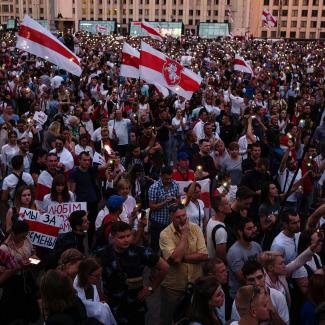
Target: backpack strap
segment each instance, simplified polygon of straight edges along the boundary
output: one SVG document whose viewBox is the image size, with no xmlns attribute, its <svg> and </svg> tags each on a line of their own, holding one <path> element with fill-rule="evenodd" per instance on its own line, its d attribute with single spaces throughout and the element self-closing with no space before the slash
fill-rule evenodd
<svg viewBox="0 0 325 325">
<path fill-rule="evenodd" d="M 214 247 L 215 249 L 216 245 L 216 242 L 215 235 L 218 229 L 222 228 L 226 230 L 225 226 L 221 224 L 219 224 L 215 226 L 212 231 L 211 236 Z"/>
</svg>

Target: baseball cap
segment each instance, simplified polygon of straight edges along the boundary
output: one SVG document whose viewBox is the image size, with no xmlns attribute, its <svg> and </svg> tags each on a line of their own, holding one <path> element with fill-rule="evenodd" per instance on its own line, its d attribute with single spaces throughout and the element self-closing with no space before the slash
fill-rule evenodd
<svg viewBox="0 0 325 325">
<path fill-rule="evenodd" d="M 189 159 L 189 155 L 185 152 L 179 152 L 177 156 L 178 161 L 183 160 L 187 160 Z"/>
<path fill-rule="evenodd" d="M 107 206 L 109 210 L 111 208 L 116 209 L 122 206 L 126 199 L 127 198 L 117 195 L 113 195 L 109 197 L 107 201 Z"/>
</svg>

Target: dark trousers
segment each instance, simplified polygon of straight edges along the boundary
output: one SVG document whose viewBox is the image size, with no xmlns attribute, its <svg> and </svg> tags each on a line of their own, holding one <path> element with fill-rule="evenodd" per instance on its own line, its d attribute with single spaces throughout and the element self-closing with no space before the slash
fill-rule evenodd
<svg viewBox="0 0 325 325">
<path fill-rule="evenodd" d="M 98 204 L 97 202 L 93 202 L 89 203 L 87 201 L 88 219 L 90 223 L 89 226 L 88 235 L 88 239 L 89 247 L 92 247 L 92 242 L 95 230 L 95 223 L 98 212 Z"/>
<path fill-rule="evenodd" d="M 150 223 L 150 236 L 151 234 L 150 240 L 151 238 L 150 242 L 151 248 L 156 252 L 160 251 L 159 250 L 159 239 L 161 231 L 165 229 L 167 226 L 167 225 L 159 223 L 155 221 L 151 220 Z"/>
</svg>

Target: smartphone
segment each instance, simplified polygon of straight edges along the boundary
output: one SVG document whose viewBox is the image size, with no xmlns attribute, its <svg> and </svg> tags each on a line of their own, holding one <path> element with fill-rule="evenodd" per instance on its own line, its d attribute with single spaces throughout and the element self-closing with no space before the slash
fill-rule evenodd
<svg viewBox="0 0 325 325">
<path fill-rule="evenodd" d="M 39 259 L 33 258 L 29 258 L 29 262 L 32 264 L 37 265 L 42 261 Z"/>
<path fill-rule="evenodd" d="M 305 120 L 301 119 L 303 120 L 300 120 L 299 125 L 299 127 L 304 128 L 305 124 Z"/>
</svg>

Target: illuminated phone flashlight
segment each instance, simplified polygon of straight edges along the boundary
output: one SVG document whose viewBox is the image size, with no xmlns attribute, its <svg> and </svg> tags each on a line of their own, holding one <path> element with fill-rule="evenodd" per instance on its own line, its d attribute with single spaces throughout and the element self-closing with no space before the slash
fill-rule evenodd
<svg viewBox="0 0 325 325">
<path fill-rule="evenodd" d="M 111 147 L 108 145 L 104 145 L 104 148 L 108 154 L 111 154 Z"/>
<path fill-rule="evenodd" d="M 29 124 L 31 122 L 31 118 L 27 118 L 27 123 Z"/>
<path fill-rule="evenodd" d="M 307 164 L 307 167 L 311 167 L 311 163 L 309 161 Z"/>
<path fill-rule="evenodd" d="M 288 139 L 292 139 L 292 135 L 289 133 L 287 133 L 287 136 L 290 138 Z"/>
<path fill-rule="evenodd" d="M 137 203 L 136 206 L 137 209 L 140 209 L 141 207 L 141 203 Z"/>
<path fill-rule="evenodd" d="M 227 181 L 226 183 L 225 181 L 223 184 L 224 187 L 227 187 L 228 185 Z"/>
<path fill-rule="evenodd" d="M 185 196 L 182 200 L 181 198 L 181 204 L 184 205 L 186 204 L 186 199 Z"/>
<path fill-rule="evenodd" d="M 309 156 L 309 159 L 312 160 L 314 158 L 311 156 Z"/>
<path fill-rule="evenodd" d="M 196 167 L 196 171 L 201 172 L 202 172 L 203 168 L 201 165 L 199 165 Z"/>
<path fill-rule="evenodd" d="M 256 117 L 256 115 L 254 115 L 253 114 L 252 119 L 255 119 Z"/>
</svg>

